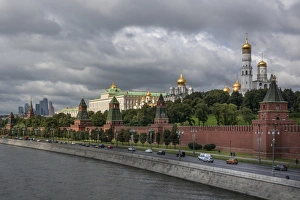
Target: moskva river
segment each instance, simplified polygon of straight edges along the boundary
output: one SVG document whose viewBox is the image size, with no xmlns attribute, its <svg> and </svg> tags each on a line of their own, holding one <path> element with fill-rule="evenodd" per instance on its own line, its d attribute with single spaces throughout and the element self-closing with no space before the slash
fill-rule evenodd
<svg viewBox="0 0 300 200">
<path fill-rule="evenodd" d="M 175 199 L 186 200 L 194 199 L 201 200 L 253 200 L 258 198 L 251 197 L 244 195 L 188 181 L 122 165 L 96 160 L 44 151 L 5 145 L 0 144 L 0 200 L 98 200 L 102 199 L 107 200 L 177 200 Z"/>
</svg>

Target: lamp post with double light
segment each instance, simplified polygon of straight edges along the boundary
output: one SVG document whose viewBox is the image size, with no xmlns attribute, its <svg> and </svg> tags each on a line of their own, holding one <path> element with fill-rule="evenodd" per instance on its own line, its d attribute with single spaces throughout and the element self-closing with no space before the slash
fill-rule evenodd
<svg viewBox="0 0 300 200">
<path fill-rule="evenodd" d="M 130 134 L 131 132 L 130 139 L 131 137 L 130 142 L 130 147 L 133 148 L 132 145 L 133 140 L 134 136 L 135 135 L 133 135 L 135 131 L 131 129 L 130 130 Z M 133 150 L 130 152 L 133 153 Z"/>
<path fill-rule="evenodd" d="M 180 138 L 182 134 L 183 136 L 184 132 L 177 129 L 176 134 L 177 132 L 178 140 L 178 150 L 179 148 L 178 157 L 179 157 L 178 159 L 180 162 L 181 158 L 180 145 Z"/>
<path fill-rule="evenodd" d="M 274 153 L 275 149 L 275 136 L 277 132 L 278 136 L 280 134 L 279 130 L 276 130 L 276 123 L 273 130 L 272 128 L 272 130 L 268 132 L 268 134 L 272 134 L 272 145 L 271 143 L 272 149 L 272 173 L 273 177 L 275 175 L 274 172 L 274 166 L 275 152 Z"/>
<path fill-rule="evenodd" d="M 195 132 L 197 132 L 197 130 L 193 128 L 192 127 L 190 131 L 192 134 L 193 148 L 193 156 L 195 156 Z"/>
<path fill-rule="evenodd" d="M 260 124 L 258 124 L 258 130 L 254 133 L 257 134 L 258 134 L 258 164 L 261 164 L 260 150 L 261 144 L 261 134 L 263 134 L 262 130 L 260 128 Z"/>
</svg>

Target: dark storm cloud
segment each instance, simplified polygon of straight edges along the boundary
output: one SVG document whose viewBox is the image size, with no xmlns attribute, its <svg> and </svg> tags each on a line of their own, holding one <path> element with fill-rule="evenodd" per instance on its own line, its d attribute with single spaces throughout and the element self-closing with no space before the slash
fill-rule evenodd
<svg viewBox="0 0 300 200">
<path fill-rule="evenodd" d="M 300 5 L 299 1 L 260 1 L 212 0 L 208 1 L 188 0 L 183 1 L 179 0 L 166 1 L 158 0 L 62 0 L 58 1 L 48 0 L 28 0 L 24 1 L 10 0 L 0 0 L 0 101 L 0 113 L 17 112 L 17 107 L 33 99 L 34 104 L 46 97 L 52 101 L 56 110 L 66 107 L 77 106 L 82 96 L 88 104 L 89 99 L 99 97 L 113 82 L 124 91 L 133 90 L 168 91 L 170 86 L 176 86 L 176 82 L 182 72 L 187 82 L 187 87 L 191 86 L 197 91 L 205 91 L 213 89 L 221 89 L 226 85 L 231 87 L 240 73 L 241 61 L 241 48 L 248 32 L 249 41 L 252 46 L 252 62 L 254 74 L 257 70 L 256 65 L 261 59 L 261 53 L 264 53 L 264 59 L 268 65 L 268 73 L 276 73 L 281 87 L 299 90 L 300 80 L 298 45 L 300 41 L 299 9 Z"/>
</svg>

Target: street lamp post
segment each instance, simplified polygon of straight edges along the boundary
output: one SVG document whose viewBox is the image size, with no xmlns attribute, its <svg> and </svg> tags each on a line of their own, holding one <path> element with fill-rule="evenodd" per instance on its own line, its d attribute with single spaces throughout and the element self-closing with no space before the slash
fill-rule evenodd
<svg viewBox="0 0 300 200">
<path fill-rule="evenodd" d="M 118 132 L 116 128 L 115 132 L 116 146 L 117 148 L 118 146 Z"/>
<path fill-rule="evenodd" d="M 50 129 L 52 133 L 52 144 L 54 141 L 54 130 L 55 129 L 51 128 Z"/>
<path fill-rule="evenodd" d="M 178 146 L 179 150 L 178 155 L 179 159 L 178 157 L 179 162 L 181 159 L 180 146 L 180 138 L 182 134 L 183 136 L 184 132 L 183 131 L 177 130 L 176 132 L 178 136 Z"/>
<path fill-rule="evenodd" d="M 24 140 L 24 136 L 26 128 L 24 127 L 22 128 L 23 134 L 23 138 Z"/>
<path fill-rule="evenodd" d="M 191 128 L 190 132 L 192 132 L 193 148 L 193 156 L 195 156 L 195 132 L 197 132 L 197 130 L 193 128 Z"/>
<path fill-rule="evenodd" d="M 230 156 L 232 156 L 231 147 L 231 139 L 230 142 Z"/>
<path fill-rule="evenodd" d="M 257 136 L 259 137 L 258 140 L 258 164 L 261 164 L 260 150 L 261 144 L 261 134 L 263 134 L 263 133 L 260 128 L 260 124 L 258 124 L 258 130 L 254 133 L 259 135 Z"/>
<path fill-rule="evenodd" d="M 38 134 L 39 128 L 36 128 L 34 129 L 36 137 L 38 138 Z"/>
<path fill-rule="evenodd" d="M 97 145 L 99 142 L 99 131 L 100 131 L 97 127 L 95 130 L 97 133 Z"/>
<path fill-rule="evenodd" d="M 275 136 L 277 132 L 278 136 L 280 134 L 279 130 L 276 130 L 276 125 L 275 123 L 274 129 L 268 132 L 268 134 L 272 134 L 272 145 L 271 143 L 272 149 L 272 173 L 273 177 L 275 175 L 274 170 L 274 162 L 275 154 L 274 156 L 275 141 Z"/>
<path fill-rule="evenodd" d="M 132 147 L 133 138 L 133 134 L 135 131 L 134 130 L 130 129 L 131 136 L 130 145 L 131 149 Z M 133 150 L 130 152 L 133 153 Z"/>
<path fill-rule="evenodd" d="M 151 129 L 153 128 L 149 129 L 149 136 L 150 146 L 151 151 L 152 149 L 152 139 L 153 129 Z"/>
</svg>

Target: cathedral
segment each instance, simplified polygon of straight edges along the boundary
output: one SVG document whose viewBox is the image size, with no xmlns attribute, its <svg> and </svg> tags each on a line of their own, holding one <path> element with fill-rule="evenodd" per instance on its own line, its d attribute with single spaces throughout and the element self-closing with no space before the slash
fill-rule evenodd
<svg viewBox="0 0 300 200">
<path fill-rule="evenodd" d="M 252 47 L 248 42 L 248 37 L 246 37 L 246 41 L 244 45 L 242 47 L 242 65 L 240 74 L 241 78 L 239 83 L 238 76 L 232 87 L 232 92 L 238 91 L 244 95 L 246 92 L 255 89 L 265 89 L 269 88 L 271 83 L 272 75 L 268 78 L 267 71 L 267 63 L 262 59 L 257 65 L 257 79 L 253 81 L 253 68 L 251 62 L 252 61 L 251 57 L 251 53 Z M 230 93 L 230 88 L 226 86 L 223 90 L 226 92 Z"/>
<path fill-rule="evenodd" d="M 171 86 L 169 92 L 166 96 L 164 96 L 165 101 L 170 101 L 174 102 L 175 100 L 180 99 L 182 101 L 184 97 L 193 93 L 194 91 L 192 87 L 189 87 L 189 90 L 186 86 L 186 80 L 184 78 L 182 73 L 181 72 L 180 76 L 177 81 L 177 87 L 175 87 Z"/>
</svg>

